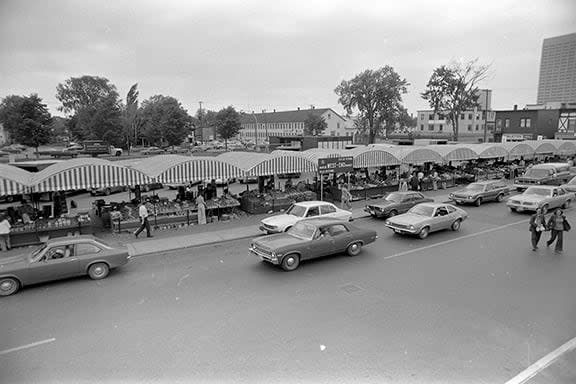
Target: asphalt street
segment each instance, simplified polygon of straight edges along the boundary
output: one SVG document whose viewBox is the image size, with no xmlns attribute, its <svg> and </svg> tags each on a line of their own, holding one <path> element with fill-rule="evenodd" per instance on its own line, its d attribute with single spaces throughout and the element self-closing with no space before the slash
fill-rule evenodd
<svg viewBox="0 0 576 384">
<path fill-rule="evenodd" d="M 566 234 L 564 255 L 557 255 L 543 243 L 537 253 L 530 250 L 528 224 L 529 214 L 511 214 L 503 204 L 486 204 L 481 207 L 466 207 L 471 216 L 458 232 L 447 231 L 433 234 L 425 240 L 394 235 L 375 219 L 358 220 L 355 225 L 376 228 L 380 239 L 354 258 L 341 255 L 303 263 L 298 271 L 287 273 L 248 254 L 249 239 L 140 257 L 99 282 L 81 278 L 27 288 L 17 295 L 0 299 L 0 382 L 213 382 L 258 383 L 292 382 L 337 383 L 507 383 L 549 353 L 576 337 L 576 230 Z M 561 355 L 531 378 L 529 383 L 575 383 L 576 355 L 573 350 Z M 568 219 L 576 224 L 576 209 L 567 210 Z"/>
</svg>

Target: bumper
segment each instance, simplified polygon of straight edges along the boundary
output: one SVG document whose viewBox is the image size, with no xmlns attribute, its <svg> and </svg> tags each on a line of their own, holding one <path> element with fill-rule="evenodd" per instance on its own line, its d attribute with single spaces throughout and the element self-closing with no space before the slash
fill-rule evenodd
<svg viewBox="0 0 576 384">
<path fill-rule="evenodd" d="M 409 229 L 407 228 L 399 227 L 392 225 L 385 225 L 389 228 L 393 230 L 398 233 L 405 234 L 413 234 L 411 235 L 417 234 L 420 230 L 420 228 Z"/>
<path fill-rule="evenodd" d="M 388 216 L 383 212 L 368 208 L 369 207 L 365 207 L 363 210 L 372 216 L 378 218 L 384 218 Z M 353 221 L 352 217 L 350 217 L 348 221 Z"/>
<path fill-rule="evenodd" d="M 251 248 L 249 251 L 250 251 L 251 255 L 255 256 L 259 258 L 263 261 L 265 261 L 271 263 L 275 265 L 279 265 L 280 263 L 279 259 L 275 257 L 274 258 L 267 254 L 262 253 L 255 250 Z"/>
<path fill-rule="evenodd" d="M 510 208 L 515 209 L 520 212 L 525 211 L 536 211 L 539 207 L 539 205 L 526 205 L 511 203 L 510 203 L 506 205 Z"/>
<path fill-rule="evenodd" d="M 476 200 L 452 196 L 450 198 L 451 202 L 452 201 L 459 204 L 473 204 L 475 201 Z"/>
<path fill-rule="evenodd" d="M 274 229 L 274 230 L 267 228 L 262 225 L 260 225 L 259 228 L 259 230 L 267 234 L 280 233 L 282 233 L 283 232 L 278 229 Z"/>
</svg>

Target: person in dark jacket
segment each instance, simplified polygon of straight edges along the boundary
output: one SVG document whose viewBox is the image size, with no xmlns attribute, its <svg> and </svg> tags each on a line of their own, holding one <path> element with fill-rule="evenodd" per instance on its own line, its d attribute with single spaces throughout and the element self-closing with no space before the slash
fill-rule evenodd
<svg viewBox="0 0 576 384">
<path fill-rule="evenodd" d="M 565 216 L 560 208 L 559 208 L 554 211 L 548 222 L 547 227 L 551 232 L 551 238 L 546 242 L 547 246 L 550 246 L 556 239 L 555 253 L 562 253 L 563 249 L 563 231 L 567 230 L 567 226 L 569 225 Z"/>
<path fill-rule="evenodd" d="M 531 216 L 529 224 L 529 229 L 531 233 L 531 242 L 533 251 L 536 251 L 538 248 L 538 244 L 540 240 L 542 232 L 546 229 L 546 223 L 544 214 L 542 212 L 541 208 L 538 208 L 535 214 Z"/>
</svg>

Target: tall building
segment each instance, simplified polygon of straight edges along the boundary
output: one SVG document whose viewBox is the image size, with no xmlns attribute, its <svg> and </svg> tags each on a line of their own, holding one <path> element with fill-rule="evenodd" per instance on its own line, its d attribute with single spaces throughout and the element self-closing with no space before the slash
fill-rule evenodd
<svg viewBox="0 0 576 384">
<path fill-rule="evenodd" d="M 542 49 L 537 100 L 538 105 L 550 102 L 555 102 L 568 103 L 576 101 L 576 33 L 545 39 L 544 38 Z"/>
</svg>

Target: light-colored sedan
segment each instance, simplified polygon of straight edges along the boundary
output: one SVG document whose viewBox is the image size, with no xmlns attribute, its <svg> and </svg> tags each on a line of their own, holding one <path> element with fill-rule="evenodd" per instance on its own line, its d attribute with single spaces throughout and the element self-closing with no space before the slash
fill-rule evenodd
<svg viewBox="0 0 576 384">
<path fill-rule="evenodd" d="M 576 193 L 576 176 L 575 176 L 567 183 L 560 186 L 562 188 L 568 192 Z"/>
<path fill-rule="evenodd" d="M 575 197 L 574 193 L 568 192 L 563 188 L 558 186 L 534 186 L 526 189 L 522 194 L 509 198 L 507 205 L 511 211 L 516 211 L 520 212 L 527 211 L 535 211 L 540 207 L 545 214 L 548 210 L 560 207 L 564 208 L 568 208 L 574 199 Z"/>
<path fill-rule="evenodd" d="M 260 229 L 268 234 L 273 233 L 279 233 L 284 232 L 292 227 L 296 223 L 302 220 L 311 218 L 324 217 L 347 221 L 351 221 L 352 216 L 352 212 L 338 208 L 334 204 L 321 201 L 307 201 L 294 203 L 285 213 L 266 218 L 261 221 Z"/>
<path fill-rule="evenodd" d="M 433 232 L 446 229 L 459 230 L 462 222 L 468 218 L 468 213 L 461 209 L 450 204 L 440 203 L 421 203 L 410 209 L 407 213 L 390 218 L 384 224 L 398 234 L 407 234 L 416 235 L 422 239 L 426 238 L 430 232 Z"/>
</svg>

